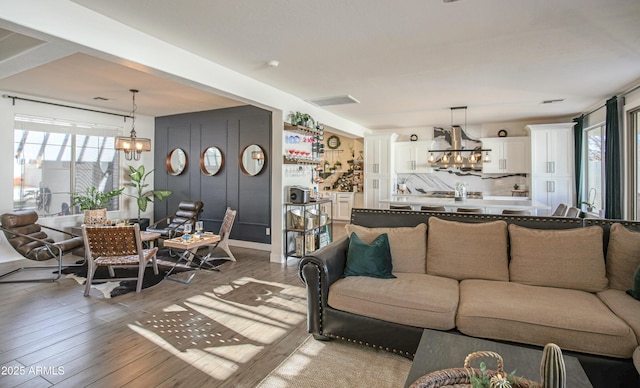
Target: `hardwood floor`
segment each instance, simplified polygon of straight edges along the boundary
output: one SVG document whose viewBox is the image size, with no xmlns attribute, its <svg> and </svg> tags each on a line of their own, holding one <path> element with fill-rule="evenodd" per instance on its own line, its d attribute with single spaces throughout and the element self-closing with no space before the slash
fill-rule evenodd
<svg viewBox="0 0 640 388">
<path fill-rule="evenodd" d="M 50 387 L 106 387 L 177 386 L 254 387 L 307 337 L 305 290 L 297 274 L 297 260 L 290 259 L 286 265 L 269 262 L 269 252 L 233 247 L 237 262 L 227 262 L 220 267 L 221 272 L 200 271 L 189 286 L 166 280 L 137 294 L 131 293 L 108 299 L 93 291 L 90 297 L 83 297 L 83 287 L 71 278 L 49 283 L 0 284 L 0 368 L 0 387 Z M 13 264 L 0 264 L 2 271 Z"/>
</svg>

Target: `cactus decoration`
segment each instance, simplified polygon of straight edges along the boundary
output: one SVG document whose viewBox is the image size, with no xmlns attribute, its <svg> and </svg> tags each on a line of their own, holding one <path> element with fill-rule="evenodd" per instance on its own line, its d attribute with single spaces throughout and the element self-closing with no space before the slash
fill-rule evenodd
<svg viewBox="0 0 640 388">
<path fill-rule="evenodd" d="M 553 343 L 549 343 L 544 348 L 542 358 L 540 371 L 543 388 L 566 388 L 566 373 L 564 361 L 560 347 Z"/>
</svg>

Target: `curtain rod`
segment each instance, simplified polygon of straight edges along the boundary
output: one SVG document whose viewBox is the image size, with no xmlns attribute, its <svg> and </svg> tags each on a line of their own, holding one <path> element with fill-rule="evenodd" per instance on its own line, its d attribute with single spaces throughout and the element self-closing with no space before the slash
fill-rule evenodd
<svg viewBox="0 0 640 388">
<path fill-rule="evenodd" d="M 624 92 L 616 96 L 624 98 L 629 94 L 639 89 L 640 89 L 640 85 L 638 85 Z M 584 116 L 586 116 L 585 117 L 590 115 L 606 106 L 606 103 L 597 107 L 586 113 L 580 114 Z"/>
<path fill-rule="evenodd" d="M 121 114 L 103 111 L 86 108 L 78 107 L 56 103 L 44 101 L 37 100 L 15 96 L 8 95 L 4 94 L 2 98 L 8 98 L 13 100 L 13 105 L 15 105 L 15 101 L 18 100 L 44 104 L 56 106 L 61 107 L 74 109 L 98 113 L 123 117 L 126 123 L 126 118 L 133 118 L 132 116 L 128 115 Z"/>
</svg>

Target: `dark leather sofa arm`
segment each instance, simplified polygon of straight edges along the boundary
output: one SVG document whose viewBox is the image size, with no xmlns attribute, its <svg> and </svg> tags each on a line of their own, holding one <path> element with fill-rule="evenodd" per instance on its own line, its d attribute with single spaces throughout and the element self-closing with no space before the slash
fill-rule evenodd
<svg viewBox="0 0 640 388">
<path fill-rule="evenodd" d="M 348 244 L 348 238 L 344 237 L 317 251 L 312 255 L 303 257 L 299 265 L 299 275 L 307 290 L 307 303 L 308 309 L 307 313 L 308 331 L 318 339 L 324 339 L 322 335 L 322 320 L 323 310 L 327 305 L 328 291 L 331 284 L 342 277 L 345 268 Z"/>
</svg>

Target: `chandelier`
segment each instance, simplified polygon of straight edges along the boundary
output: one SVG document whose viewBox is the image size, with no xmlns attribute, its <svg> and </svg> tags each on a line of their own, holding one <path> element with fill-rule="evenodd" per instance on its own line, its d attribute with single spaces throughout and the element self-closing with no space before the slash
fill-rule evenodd
<svg viewBox="0 0 640 388">
<path fill-rule="evenodd" d="M 132 96 L 132 110 L 131 114 L 132 120 L 132 128 L 129 137 L 116 137 L 115 142 L 115 149 L 118 150 L 124 151 L 126 161 L 127 160 L 139 160 L 142 152 L 147 152 L 151 151 L 151 140 L 146 138 L 137 138 L 135 128 L 135 113 L 137 109 L 137 106 L 135 102 L 135 94 L 139 92 L 137 89 L 130 89 Z"/>
<path fill-rule="evenodd" d="M 464 129 L 458 125 L 454 125 L 453 114 L 454 110 L 464 110 L 464 128 L 467 129 L 467 106 L 450 107 L 451 115 L 451 148 L 447 149 L 431 149 L 427 151 L 429 152 L 428 163 L 435 165 L 442 165 L 445 167 L 454 167 L 459 166 L 472 168 L 478 164 L 481 166 L 481 163 L 488 163 L 491 161 L 489 153 L 491 149 L 476 148 L 470 149 L 465 149 L 462 145 L 462 139 L 461 135 Z M 434 153 L 442 153 L 441 157 L 437 160 Z M 484 151 L 484 158 L 482 154 Z"/>
</svg>

